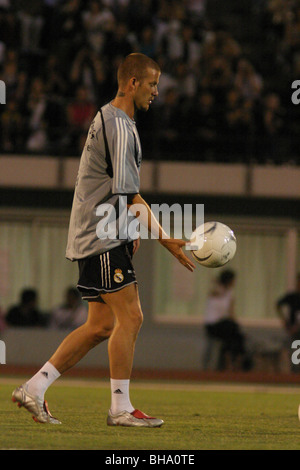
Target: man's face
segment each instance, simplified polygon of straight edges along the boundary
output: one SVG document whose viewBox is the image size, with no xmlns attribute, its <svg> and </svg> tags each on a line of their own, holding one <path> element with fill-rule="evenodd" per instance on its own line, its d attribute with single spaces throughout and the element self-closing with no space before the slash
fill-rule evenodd
<svg viewBox="0 0 300 470">
<path fill-rule="evenodd" d="M 134 94 L 134 102 L 136 109 L 146 111 L 148 111 L 150 105 L 156 96 L 158 96 L 158 86 L 160 74 L 161 73 L 156 70 L 148 67 L 146 76 L 141 81 L 137 83 L 137 88 Z"/>
</svg>

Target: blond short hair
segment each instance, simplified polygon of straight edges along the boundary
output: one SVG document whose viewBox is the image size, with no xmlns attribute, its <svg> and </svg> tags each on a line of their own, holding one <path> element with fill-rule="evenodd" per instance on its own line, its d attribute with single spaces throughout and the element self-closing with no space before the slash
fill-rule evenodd
<svg viewBox="0 0 300 470">
<path fill-rule="evenodd" d="M 145 77 L 147 73 L 147 69 L 151 68 L 158 71 L 160 73 L 161 71 L 159 66 L 154 60 L 147 56 L 141 53 L 132 53 L 125 57 L 125 58 L 120 65 L 117 72 L 118 86 L 123 85 L 134 76 L 139 82 Z"/>
</svg>

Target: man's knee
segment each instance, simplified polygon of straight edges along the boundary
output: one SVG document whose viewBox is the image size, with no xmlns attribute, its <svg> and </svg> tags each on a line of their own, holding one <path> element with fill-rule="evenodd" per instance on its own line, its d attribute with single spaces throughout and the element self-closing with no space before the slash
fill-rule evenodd
<svg viewBox="0 0 300 470">
<path fill-rule="evenodd" d="M 126 309 L 123 314 L 118 317 L 119 322 L 121 323 L 128 329 L 135 333 L 136 332 L 137 334 L 142 325 L 143 321 L 143 314 L 138 304 L 134 304 L 132 305 L 128 305 Z"/>
<path fill-rule="evenodd" d="M 92 342 L 96 345 L 106 340 L 111 336 L 113 329 L 113 325 L 102 325 L 98 327 L 91 329 L 90 335 L 91 335 Z"/>
<path fill-rule="evenodd" d="M 114 315 L 117 325 L 122 327 L 130 333 L 138 332 L 142 324 L 143 320 L 143 316 L 139 299 L 135 285 L 130 285 L 125 288 L 119 292 L 111 294 L 107 294 L 103 295 L 104 300 L 111 309 Z"/>
<path fill-rule="evenodd" d="M 135 323 L 137 329 L 139 330 L 141 328 L 143 321 L 143 314 L 140 308 L 138 306 L 133 312 L 134 323 Z"/>
</svg>

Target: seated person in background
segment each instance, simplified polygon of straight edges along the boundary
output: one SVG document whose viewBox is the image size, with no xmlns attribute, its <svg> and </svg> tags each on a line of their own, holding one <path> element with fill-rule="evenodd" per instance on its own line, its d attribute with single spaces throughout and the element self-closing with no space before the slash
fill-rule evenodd
<svg viewBox="0 0 300 470">
<path fill-rule="evenodd" d="M 11 307 L 8 311 L 5 318 L 6 324 L 9 326 L 31 327 L 40 326 L 46 326 L 47 317 L 38 309 L 37 304 L 37 300 L 38 298 L 36 290 L 32 289 L 24 289 L 21 293 L 20 303 L 17 305 Z"/>
<path fill-rule="evenodd" d="M 54 328 L 65 329 L 74 329 L 78 327 L 83 324 L 86 320 L 87 316 L 87 309 L 83 302 L 82 303 L 80 292 L 75 288 L 69 287 L 66 292 L 65 303 L 60 306 L 54 310 L 52 314 L 50 323 L 50 327 Z"/>
<path fill-rule="evenodd" d="M 220 275 L 216 281 L 214 286 L 207 299 L 204 319 L 206 332 L 209 337 L 220 340 L 222 344 L 218 364 L 218 370 L 224 370 L 228 354 L 233 366 L 236 366 L 238 358 L 242 361 L 241 365 L 242 369 L 247 370 L 251 367 L 251 362 L 246 353 L 245 343 L 245 339 L 235 318 L 234 309 L 234 295 L 235 273 L 230 270 L 224 270 Z"/>
<path fill-rule="evenodd" d="M 277 301 L 277 311 L 281 319 L 288 336 L 287 341 L 284 345 L 288 352 L 288 354 L 290 357 L 293 350 L 291 348 L 293 341 L 300 339 L 300 273 L 298 273 L 297 278 L 297 285 L 295 291 L 288 292 Z M 300 372 L 300 367 L 291 363 L 291 370 L 294 372 Z"/>
<path fill-rule="evenodd" d="M 1 336 L 1 332 L 6 328 L 5 315 L 4 311 L 1 307 L 0 305 L 0 338 Z"/>
</svg>

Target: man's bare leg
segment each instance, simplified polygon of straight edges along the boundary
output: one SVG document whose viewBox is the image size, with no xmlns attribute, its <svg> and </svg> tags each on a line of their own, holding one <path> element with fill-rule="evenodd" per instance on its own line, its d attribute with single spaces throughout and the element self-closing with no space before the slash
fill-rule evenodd
<svg viewBox="0 0 300 470">
<path fill-rule="evenodd" d="M 24 407 L 31 413 L 35 421 L 45 423 L 60 424 L 60 421 L 53 417 L 50 413 L 44 400 L 44 394 L 51 384 L 64 372 L 73 366 L 91 349 L 102 341 L 109 337 L 114 325 L 114 317 L 109 307 L 101 303 L 91 302 L 89 306 L 88 318 L 85 324 L 75 330 L 66 337 L 49 361 L 27 382 L 14 390 L 12 396 L 12 401 L 17 402 L 19 407 Z"/>
<path fill-rule="evenodd" d="M 45 392 L 54 381 L 62 374 L 79 362 L 87 353 L 92 348 L 109 337 L 114 325 L 114 317 L 110 307 L 102 303 L 96 302 L 89 302 L 88 316 L 87 320 L 84 324 L 73 331 L 65 338 L 56 351 L 49 360 L 26 384 L 27 389 L 29 393 L 43 400 Z"/>
<path fill-rule="evenodd" d="M 121 290 L 116 292 L 103 295 L 103 298 L 113 313 L 115 318 L 115 323 L 113 331 L 109 339 L 108 348 L 110 367 L 110 375 L 112 379 L 130 379 L 132 368 L 134 353 L 136 339 L 139 331 L 142 324 L 143 316 L 142 312 L 136 284 L 131 284 Z"/>
<path fill-rule="evenodd" d="M 136 284 L 132 284 L 119 291 L 112 293 L 103 295 L 103 298 L 110 307 L 115 317 L 115 325 L 108 344 L 108 349 L 110 368 L 111 396 L 111 405 L 110 412 L 114 415 L 125 411 L 129 413 L 133 412 L 135 408 L 131 404 L 129 396 L 129 387 L 133 361 L 136 338 L 142 323 L 142 313 Z"/>
<path fill-rule="evenodd" d="M 99 302 L 89 302 L 88 319 L 84 324 L 72 332 L 65 338 L 51 358 L 48 361 L 62 374 L 75 365 L 96 345 L 109 338 L 114 326 L 114 316 L 109 306 Z"/>
<path fill-rule="evenodd" d="M 107 424 L 112 426 L 160 427 L 163 423 L 163 420 L 151 417 L 133 407 L 130 401 L 129 394 L 129 386 L 134 354 L 136 339 L 141 326 L 143 317 L 136 283 L 132 284 L 117 292 L 103 295 L 103 298 L 110 307 L 115 317 L 115 326 L 109 340 L 108 348 L 110 364 L 111 384 L 111 406 L 108 415 Z"/>
</svg>

